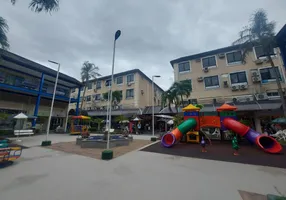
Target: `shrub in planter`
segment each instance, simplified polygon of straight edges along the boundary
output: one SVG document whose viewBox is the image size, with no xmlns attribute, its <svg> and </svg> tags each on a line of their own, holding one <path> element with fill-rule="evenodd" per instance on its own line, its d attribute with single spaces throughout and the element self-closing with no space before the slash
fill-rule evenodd
<svg viewBox="0 0 286 200">
<path fill-rule="evenodd" d="M 113 150 L 104 150 L 103 152 L 102 150 L 102 155 L 101 156 L 102 160 L 109 160 L 113 158 Z"/>
<path fill-rule="evenodd" d="M 151 137 L 151 141 L 157 141 L 157 138 L 155 137 Z"/>
</svg>

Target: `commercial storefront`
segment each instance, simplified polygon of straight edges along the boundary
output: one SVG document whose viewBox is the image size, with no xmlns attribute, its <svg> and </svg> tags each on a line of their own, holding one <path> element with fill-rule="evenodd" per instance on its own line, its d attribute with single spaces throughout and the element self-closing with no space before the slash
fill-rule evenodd
<svg viewBox="0 0 286 200">
<path fill-rule="evenodd" d="M 47 123 L 50 112 L 51 101 L 53 94 L 54 86 L 57 73 L 56 71 L 7 51 L 1 49 L 0 52 L 1 59 L 0 60 L 0 114 L 1 117 L 0 126 L 3 129 L 11 126 L 7 126 L 7 121 L 11 120 L 11 115 L 22 112 L 29 116 L 32 119 L 31 126 L 36 128 L 40 127 L 43 131 L 47 129 Z M 54 107 L 52 115 L 52 119 L 50 128 L 55 129 L 58 125 L 63 126 L 66 119 L 69 100 L 73 102 L 77 103 L 77 113 L 78 111 L 79 99 L 74 98 L 70 99 L 70 90 L 73 88 L 79 88 L 83 85 L 77 80 L 64 74 L 60 73 L 57 86 Z"/>
</svg>

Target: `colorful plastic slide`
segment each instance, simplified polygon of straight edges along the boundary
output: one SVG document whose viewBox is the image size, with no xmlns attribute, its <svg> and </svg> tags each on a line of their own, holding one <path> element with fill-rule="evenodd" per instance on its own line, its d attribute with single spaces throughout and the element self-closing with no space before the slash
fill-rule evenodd
<svg viewBox="0 0 286 200">
<path fill-rule="evenodd" d="M 162 137 L 161 142 L 164 147 L 169 147 L 173 146 L 176 142 L 180 141 L 183 135 L 187 134 L 192 128 L 196 127 L 196 120 L 192 118 L 185 120 L 184 122 L 180 124 L 177 128 L 172 131 L 167 133 Z"/>
<path fill-rule="evenodd" d="M 255 144 L 266 152 L 271 153 L 278 153 L 282 151 L 282 147 L 280 143 L 275 140 L 275 139 L 266 135 L 263 135 L 259 133 L 247 126 L 233 119 L 229 118 L 225 118 L 222 122 L 224 126 L 228 129 L 233 131 L 239 135 L 246 138 L 248 141 L 254 144 Z"/>
</svg>

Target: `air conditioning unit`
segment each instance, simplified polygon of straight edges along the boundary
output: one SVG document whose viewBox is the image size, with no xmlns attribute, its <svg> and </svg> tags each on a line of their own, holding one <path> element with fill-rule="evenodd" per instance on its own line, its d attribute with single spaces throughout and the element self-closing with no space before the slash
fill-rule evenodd
<svg viewBox="0 0 286 200">
<path fill-rule="evenodd" d="M 267 94 L 265 93 L 257 93 L 259 94 L 255 94 L 256 99 L 259 100 L 267 100 L 269 98 Z"/>
<path fill-rule="evenodd" d="M 231 87 L 232 91 L 236 91 L 239 90 L 239 85 L 234 85 Z"/>
<path fill-rule="evenodd" d="M 223 85 L 225 89 L 226 88 L 228 87 L 228 81 L 223 81 Z"/>
<path fill-rule="evenodd" d="M 197 80 L 199 82 L 203 82 L 203 77 L 198 77 Z"/>
<path fill-rule="evenodd" d="M 240 85 L 239 86 L 240 90 L 245 90 L 249 87 L 248 86 L 247 84 L 242 84 Z"/>
<path fill-rule="evenodd" d="M 258 65 L 263 63 L 263 61 L 264 60 L 258 59 L 254 61 L 256 65 L 257 64 Z"/>
<path fill-rule="evenodd" d="M 254 99 L 253 95 L 245 95 L 243 96 L 238 96 L 234 98 L 236 98 L 238 102 L 250 102 L 254 100 Z"/>
<path fill-rule="evenodd" d="M 204 67 L 203 70 L 205 73 L 209 71 L 208 67 Z"/>
<path fill-rule="evenodd" d="M 224 53 L 220 53 L 219 55 L 218 53 L 218 57 L 221 59 L 225 57 L 225 54 Z"/>
<path fill-rule="evenodd" d="M 261 78 L 259 73 L 258 70 L 252 70 L 251 73 L 253 83 L 257 83 L 261 81 Z"/>
<path fill-rule="evenodd" d="M 194 61 L 198 62 L 201 62 L 201 59 L 199 58 Z"/>
<path fill-rule="evenodd" d="M 129 86 L 130 86 L 133 84 L 131 83 L 126 84 Z"/>
</svg>

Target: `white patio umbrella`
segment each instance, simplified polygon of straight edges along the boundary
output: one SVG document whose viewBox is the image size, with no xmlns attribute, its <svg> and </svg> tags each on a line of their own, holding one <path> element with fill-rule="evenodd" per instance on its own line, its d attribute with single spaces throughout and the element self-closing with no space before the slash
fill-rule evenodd
<svg viewBox="0 0 286 200">
<path fill-rule="evenodd" d="M 173 117 L 168 115 L 154 115 L 157 117 L 167 119 L 173 119 Z"/>
<path fill-rule="evenodd" d="M 140 121 L 143 120 L 138 117 L 137 117 L 132 120 L 134 121 Z"/>
<path fill-rule="evenodd" d="M 120 121 L 119 123 L 129 123 L 129 120 L 122 120 L 124 121 Z"/>
<path fill-rule="evenodd" d="M 20 141 L 19 138 L 21 128 L 20 127 L 22 127 L 23 129 L 24 120 L 28 118 L 28 116 L 21 112 L 22 113 L 20 113 L 12 118 L 15 118 L 13 119 L 19 120 L 20 126 L 18 132 L 17 138 L 17 142 L 18 140 L 20 143 L 21 139 Z"/>
<path fill-rule="evenodd" d="M 166 123 L 169 125 L 175 124 L 174 123 L 174 121 L 172 120 L 170 120 Z"/>
</svg>

